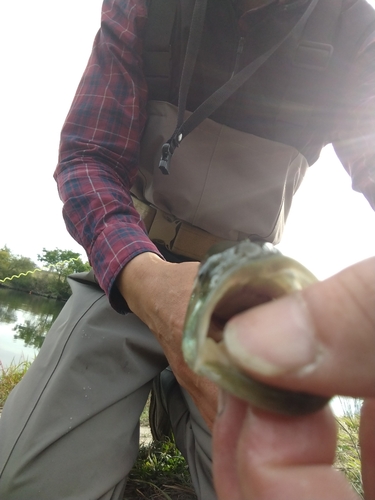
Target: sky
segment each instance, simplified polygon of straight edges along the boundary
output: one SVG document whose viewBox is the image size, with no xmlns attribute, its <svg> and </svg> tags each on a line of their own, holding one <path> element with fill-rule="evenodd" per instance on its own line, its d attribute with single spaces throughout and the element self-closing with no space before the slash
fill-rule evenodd
<svg viewBox="0 0 375 500">
<path fill-rule="evenodd" d="M 13 1 L 2 4 L 2 27 L 0 31 L 2 76 L 0 82 L 1 126 L 0 143 L 2 153 L 0 157 L 0 248 L 7 245 L 13 253 L 36 259 L 43 249 L 57 248 L 76 251 L 84 255 L 84 250 L 67 234 L 61 213 L 62 207 L 52 175 L 56 166 L 60 131 L 91 50 L 94 37 L 99 27 L 101 0 L 65 0 L 59 3 L 48 0 L 18 0 L 16 9 Z M 309 171 L 295 198 L 283 240 L 279 248 L 289 256 L 295 258 L 305 265 L 321 280 L 352 264 L 375 254 L 375 214 L 363 196 L 352 191 L 350 179 L 328 146 L 324 151 L 320 159 Z"/>
</svg>

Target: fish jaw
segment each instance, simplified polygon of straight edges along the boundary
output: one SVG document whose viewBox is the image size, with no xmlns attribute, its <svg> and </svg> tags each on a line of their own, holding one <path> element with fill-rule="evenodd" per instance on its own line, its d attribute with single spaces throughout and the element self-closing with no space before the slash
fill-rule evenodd
<svg viewBox="0 0 375 500">
<path fill-rule="evenodd" d="M 326 397 L 284 390 L 262 383 L 240 370 L 233 362 L 227 352 L 222 337 L 225 323 L 236 314 L 289 293 L 293 293 L 317 281 L 313 274 L 297 262 L 284 256 L 270 245 L 254 243 L 246 240 L 228 249 L 210 256 L 202 263 L 196 279 L 186 316 L 182 347 L 185 360 L 193 371 L 208 378 L 224 389 L 262 409 L 288 415 L 304 414 L 319 410 L 329 401 Z"/>
</svg>

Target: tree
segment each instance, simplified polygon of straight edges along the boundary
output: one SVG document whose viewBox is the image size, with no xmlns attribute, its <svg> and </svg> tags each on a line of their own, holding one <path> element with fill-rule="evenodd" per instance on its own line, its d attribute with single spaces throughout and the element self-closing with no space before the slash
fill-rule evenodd
<svg viewBox="0 0 375 500">
<path fill-rule="evenodd" d="M 50 271 L 57 273 L 60 281 L 65 281 L 65 278 L 70 274 L 77 272 L 89 271 L 90 267 L 88 263 L 83 263 L 80 257 L 80 254 L 69 250 L 62 250 L 57 248 L 54 250 L 48 250 L 43 247 L 43 254 L 38 256 L 38 260 L 46 265 Z"/>
<path fill-rule="evenodd" d="M 44 270 L 36 269 L 37 265 L 33 261 L 27 257 L 12 254 L 8 247 L 4 246 L 0 251 L 0 280 L 25 273 L 26 276 L 15 277 L 11 280 L 1 282 L 3 285 L 23 291 L 34 293 L 57 299 L 67 300 L 72 293 L 66 278 L 70 274 L 91 270 L 88 262 L 83 262 L 79 253 L 68 250 L 62 250 L 57 248 L 54 250 L 48 250 L 44 248 L 42 255 L 38 255 L 38 260 L 49 270 Z"/>
<path fill-rule="evenodd" d="M 14 275 L 18 275 L 22 273 L 26 273 L 35 269 L 36 265 L 30 258 L 12 254 L 11 250 L 5 245 L 0 251 L 0 279 L 4 280 L 6 278 L 11 277 Z M 23 289 L 30 289 L 33 279 L 30 273 L 26 276 L 22 276 L 19 278 L 17 278 L 17 287 Z M 6 280 L 5 284 L 10 284 L 10 280 Z"/>
<path fill-rule="evenodd" d="M 4 246 L 4 247 L 0 249 L 0 279 L 4 279 L 6 277 L 11 273 L 12 265 L 12 259 L 13 257 L 10 250 L 7 246 Z"/>
<path fill-rule="evenodd" d="M 38 256 L 38 260 L 46 265 L 50 271 L 57 274 L 57 281 L 54 286 L 54 290 L 53 295 L 60 299 L 65 300 L 72 294 L 66 277 L 71 274 L 90 270 L 90 266 L 87 261 L 85 264 L 80 258 L 80 254 L 69 250 L 62 250 L 57 248 L 54 250 L 48 250 L 43 247 L 43 254 Z"/>
</svg>

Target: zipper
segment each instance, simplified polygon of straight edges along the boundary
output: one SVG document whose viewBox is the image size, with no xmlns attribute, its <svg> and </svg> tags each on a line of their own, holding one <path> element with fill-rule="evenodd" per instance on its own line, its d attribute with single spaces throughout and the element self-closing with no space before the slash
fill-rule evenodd
<svg viewBox="0 0 375 500">
<path fill-rule="evenodd" d="M 240 64 L 241 57 L 243 52 L 245 40 L 245 37 L 241 36 L 239 40 L 239 42 L 237 48 L 235 63 L 233 71 L 231 75 L 231 78 L 238 72 Z"/>
</svg>

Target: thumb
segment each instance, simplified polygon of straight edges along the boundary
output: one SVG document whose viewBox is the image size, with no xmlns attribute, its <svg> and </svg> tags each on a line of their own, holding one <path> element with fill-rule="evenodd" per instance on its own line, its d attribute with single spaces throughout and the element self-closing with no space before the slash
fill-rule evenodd
<svg viewBox="0 0 375 500">
<path fill-rule="evenodd" d="M 286 296 L 241 313 L 230 320 L 224 331 L 224 341 L 232 361 L 244 371 L 257 378 L 274 385 L 293 390 L 299 390 L 329 396 L 338 394 L 355 397 L 375 397 L 375 372 L 374 367 L 375 343 L 375 258 L 371 258 L 347 269 L 325 281 L 314 284 L 298 293 Z"/>
</svg>

